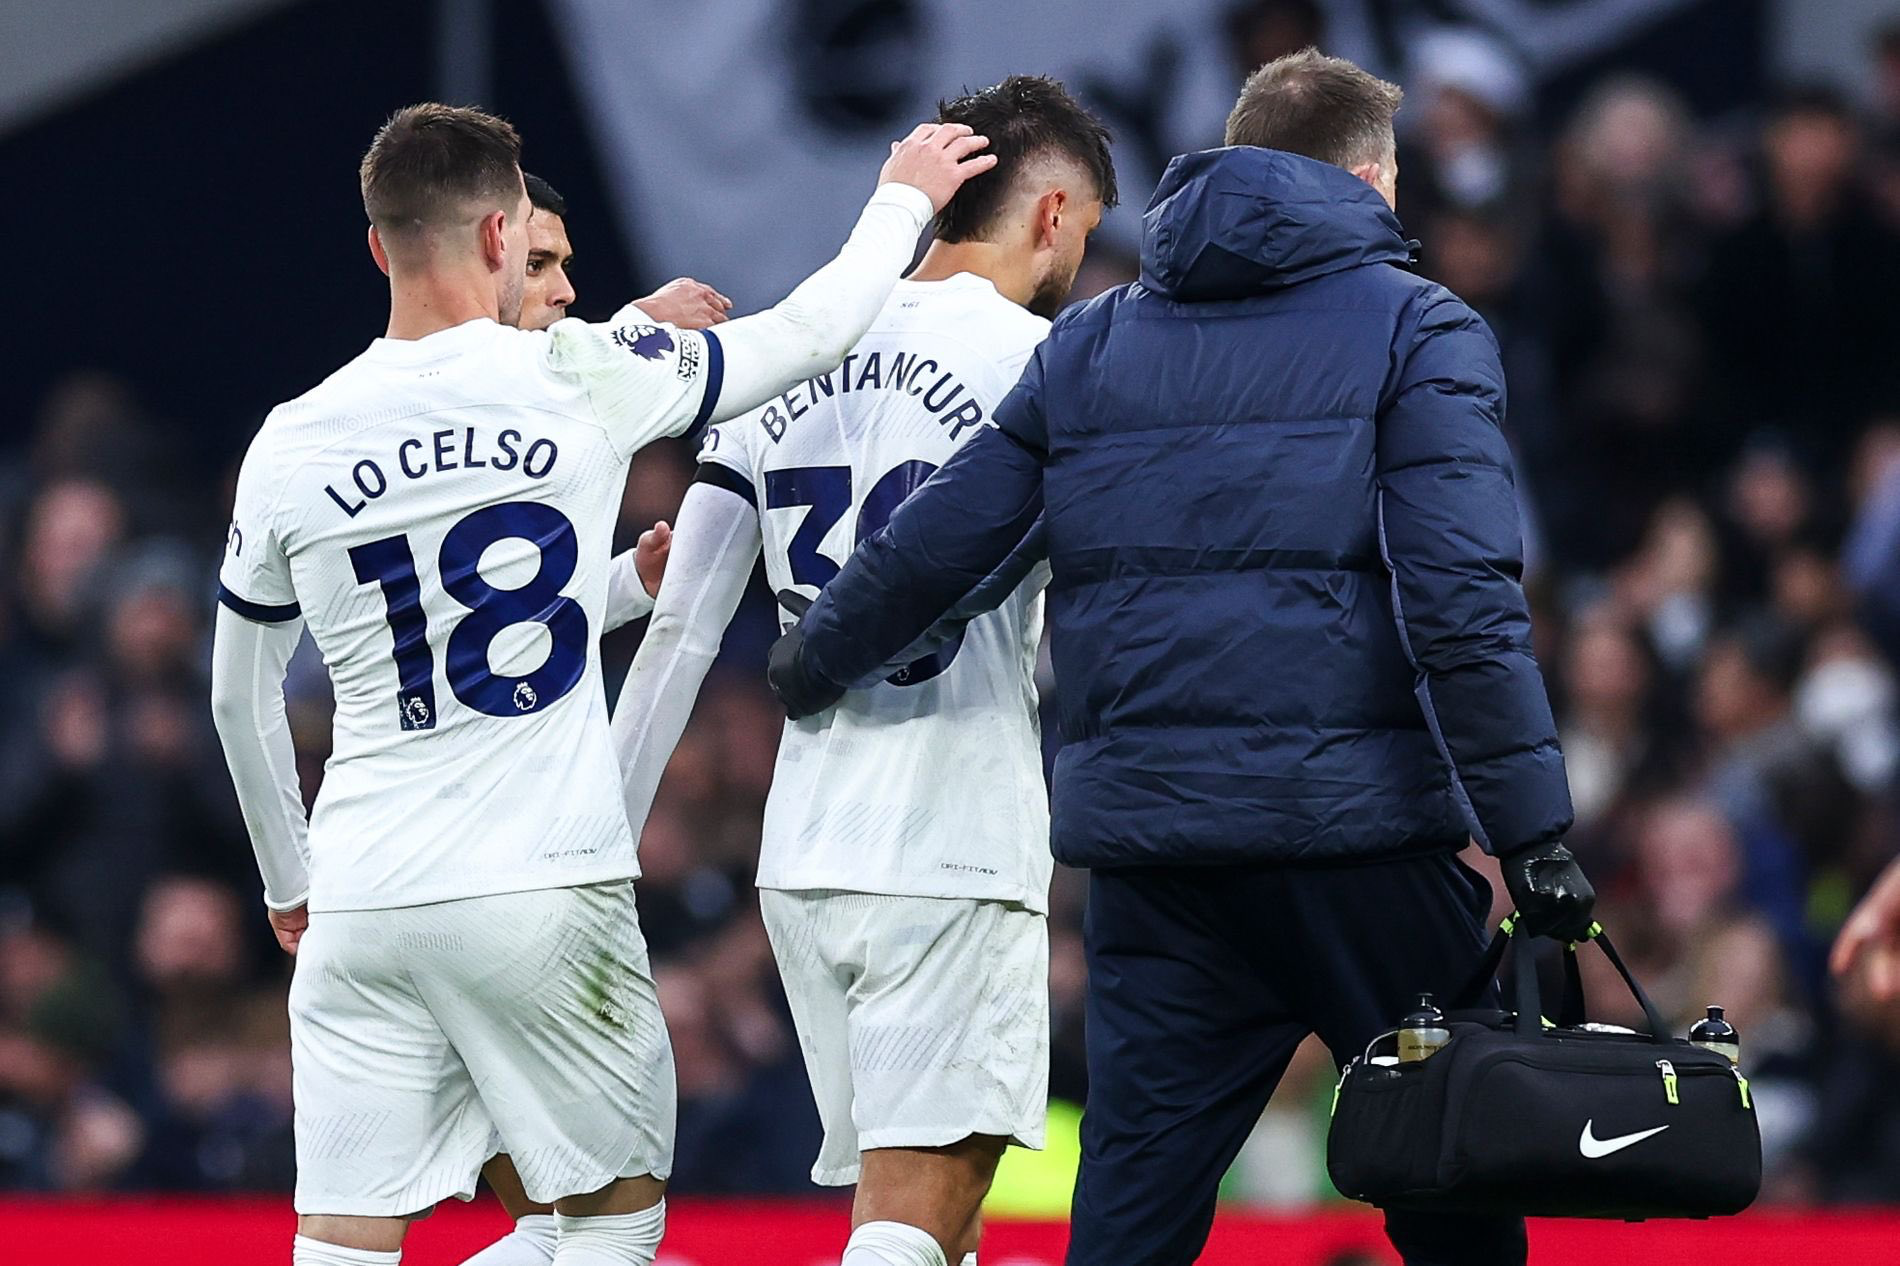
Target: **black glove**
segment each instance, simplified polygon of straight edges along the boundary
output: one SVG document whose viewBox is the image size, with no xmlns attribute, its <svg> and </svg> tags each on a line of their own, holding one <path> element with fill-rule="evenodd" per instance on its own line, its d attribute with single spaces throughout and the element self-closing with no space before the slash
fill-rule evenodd
<svg viewBox="0 0 1900 1266">
<path fill-rule="evenodd" d="M 1560 840 L 1522 848 L 1500 858 L 1505 885 L 1516 908 L 1522 930 L 1532 936 L 1547 936 L 1568 942 L 1588 939 L 1597 895 L 1576 860 Z"/>
<path fill-rule="evenodd" d="M 774 643 L 768 655 L 767 681 L 791 720 L 798 720 L 834 706 L 843 696 L 846 690 L 822 679 L 808 669 L 803 661 L 802 650 L 804 638 L 801 625 L 795 625 Z M 802 616 L 812 603 L 793 591 L 781 591 L 777 596 L 780 603 L 795 615 Z"/>
</svg>

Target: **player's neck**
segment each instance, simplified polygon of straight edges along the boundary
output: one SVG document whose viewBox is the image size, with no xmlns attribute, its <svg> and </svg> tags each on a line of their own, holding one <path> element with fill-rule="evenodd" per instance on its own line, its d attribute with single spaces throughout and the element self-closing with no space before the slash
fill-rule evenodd
<svg viewBox="0 0 1900 1266">
<path fill-rule="evenodd" d="M 963 272 L 988 279 L 1003 297 L 1021 306 L 1026 306 L 1036 290 L 1030 262 L 1022 257 L 1022 253 L 998 244 L 978 241 L 951 242 L 933 241 L 915 270 L 908 275 L 909 281 L 942 281 Z"/>
<path fill-rule="evenodd" d="M 392 276 L 390 284 L 391 306 L 386 338 L 402 340 L 416 340 L 482 317 L 498 320 L 499 314 L 492 284 L 485 276 L 479 279 L 425 270 L 412 275 Z"/>
</svg>

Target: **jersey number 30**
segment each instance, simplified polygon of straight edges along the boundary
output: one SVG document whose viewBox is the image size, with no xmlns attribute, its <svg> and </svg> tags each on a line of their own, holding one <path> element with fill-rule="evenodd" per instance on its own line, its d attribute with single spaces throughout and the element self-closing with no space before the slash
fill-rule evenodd
<svg viewBox="0 0 1900 1266">
<path fill-rule="evenodd" d="M 580 603 L 559 593 L 575 572 L 579 548 L 573 525 L 561 512 L 543 503 L 515 502 L 484 507 L 464 517 L 445 535 L 438 560 L 443 589 L 468 611 L 451 629 L 447 642 L 447 680 L 457 700 L 478 712 L 497 717 L 528 715 L 548 707 L 570 692 L 584 674 L 589 624 Z M 380 585 L 394 642 L 400 722 L 403 731 L 435 728 L 434 660 L 414 559 L 407 536 L 397 535 L 354 547 L 348 551 L 358 582 Z M 522 676 L 498 676 L 489 668 L 489 647 L 504 628 L 521 623 L 541 623 L 551 636 L 549 654 L 540 667 Z M 496 589 L 481 577 L 478 566 L 485 549 L 509 537 L 525 539 L 539 547 L 540 565 L 532 579 L 516 589 Z"/>
<path fill-rule="evenodd" d="M 842 570 L 839 564 L 819 551 L 820 543 L 851 507 L 852 471 L 847 465 L 768 470 L 764 474 L 766 505 L 770 510 L 804 505 L 812 507 L 787 544 L 787 561 L 794 583 L 821 588 Z M 938 469 L 934 464 L 912 459 L 895 466 L 874 482 L 866 493 L 857 520 L 854 541 L 861 541 L 882 529 L 901 504 Z M 916 686 L 943 673 L 961 647 L 962 631 L 936 651 L 911 662 L 886 678 L 891 685 Z"/>
</svg>

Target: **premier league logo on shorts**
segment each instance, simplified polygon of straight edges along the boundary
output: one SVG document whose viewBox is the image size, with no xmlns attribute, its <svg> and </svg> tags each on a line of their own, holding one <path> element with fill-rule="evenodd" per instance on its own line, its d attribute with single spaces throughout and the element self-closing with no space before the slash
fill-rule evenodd
<svg viewBox="0 0 1900 1266">
<path fill-rule="evenodd" d="M 538 694 L 527 681 L 517 683 L 513 693 L 513 702 L 520 711 L 525 712 L 533 710 L 538 702 Z"/>
<path fill-rule="evenodd" d="M 675 348 L 674 340 L 666 330 L 656 326 L 644 324 L 633 324 L 615 328 L 612 335 L 614 341 L 636 355 L 645 359 L 658 360 Z"/>
</svg>

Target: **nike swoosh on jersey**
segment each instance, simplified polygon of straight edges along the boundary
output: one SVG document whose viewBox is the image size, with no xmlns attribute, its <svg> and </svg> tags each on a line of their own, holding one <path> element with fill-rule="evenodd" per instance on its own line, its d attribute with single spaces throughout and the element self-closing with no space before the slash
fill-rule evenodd
<svg viewBox="0 0 1900 1266">
<path fill-rule="evenodd" d="M 1662 1132 L 1670 1127 L 1666 1125 L 1607 1139 L 1599 1139 L 1593 1136 L 1593 1119 L 1585 1122 L 1578 1144 L 1579 1153 L 1587 1159 L 1596 1159 L 1608 1156 Z"/>
</svg>

